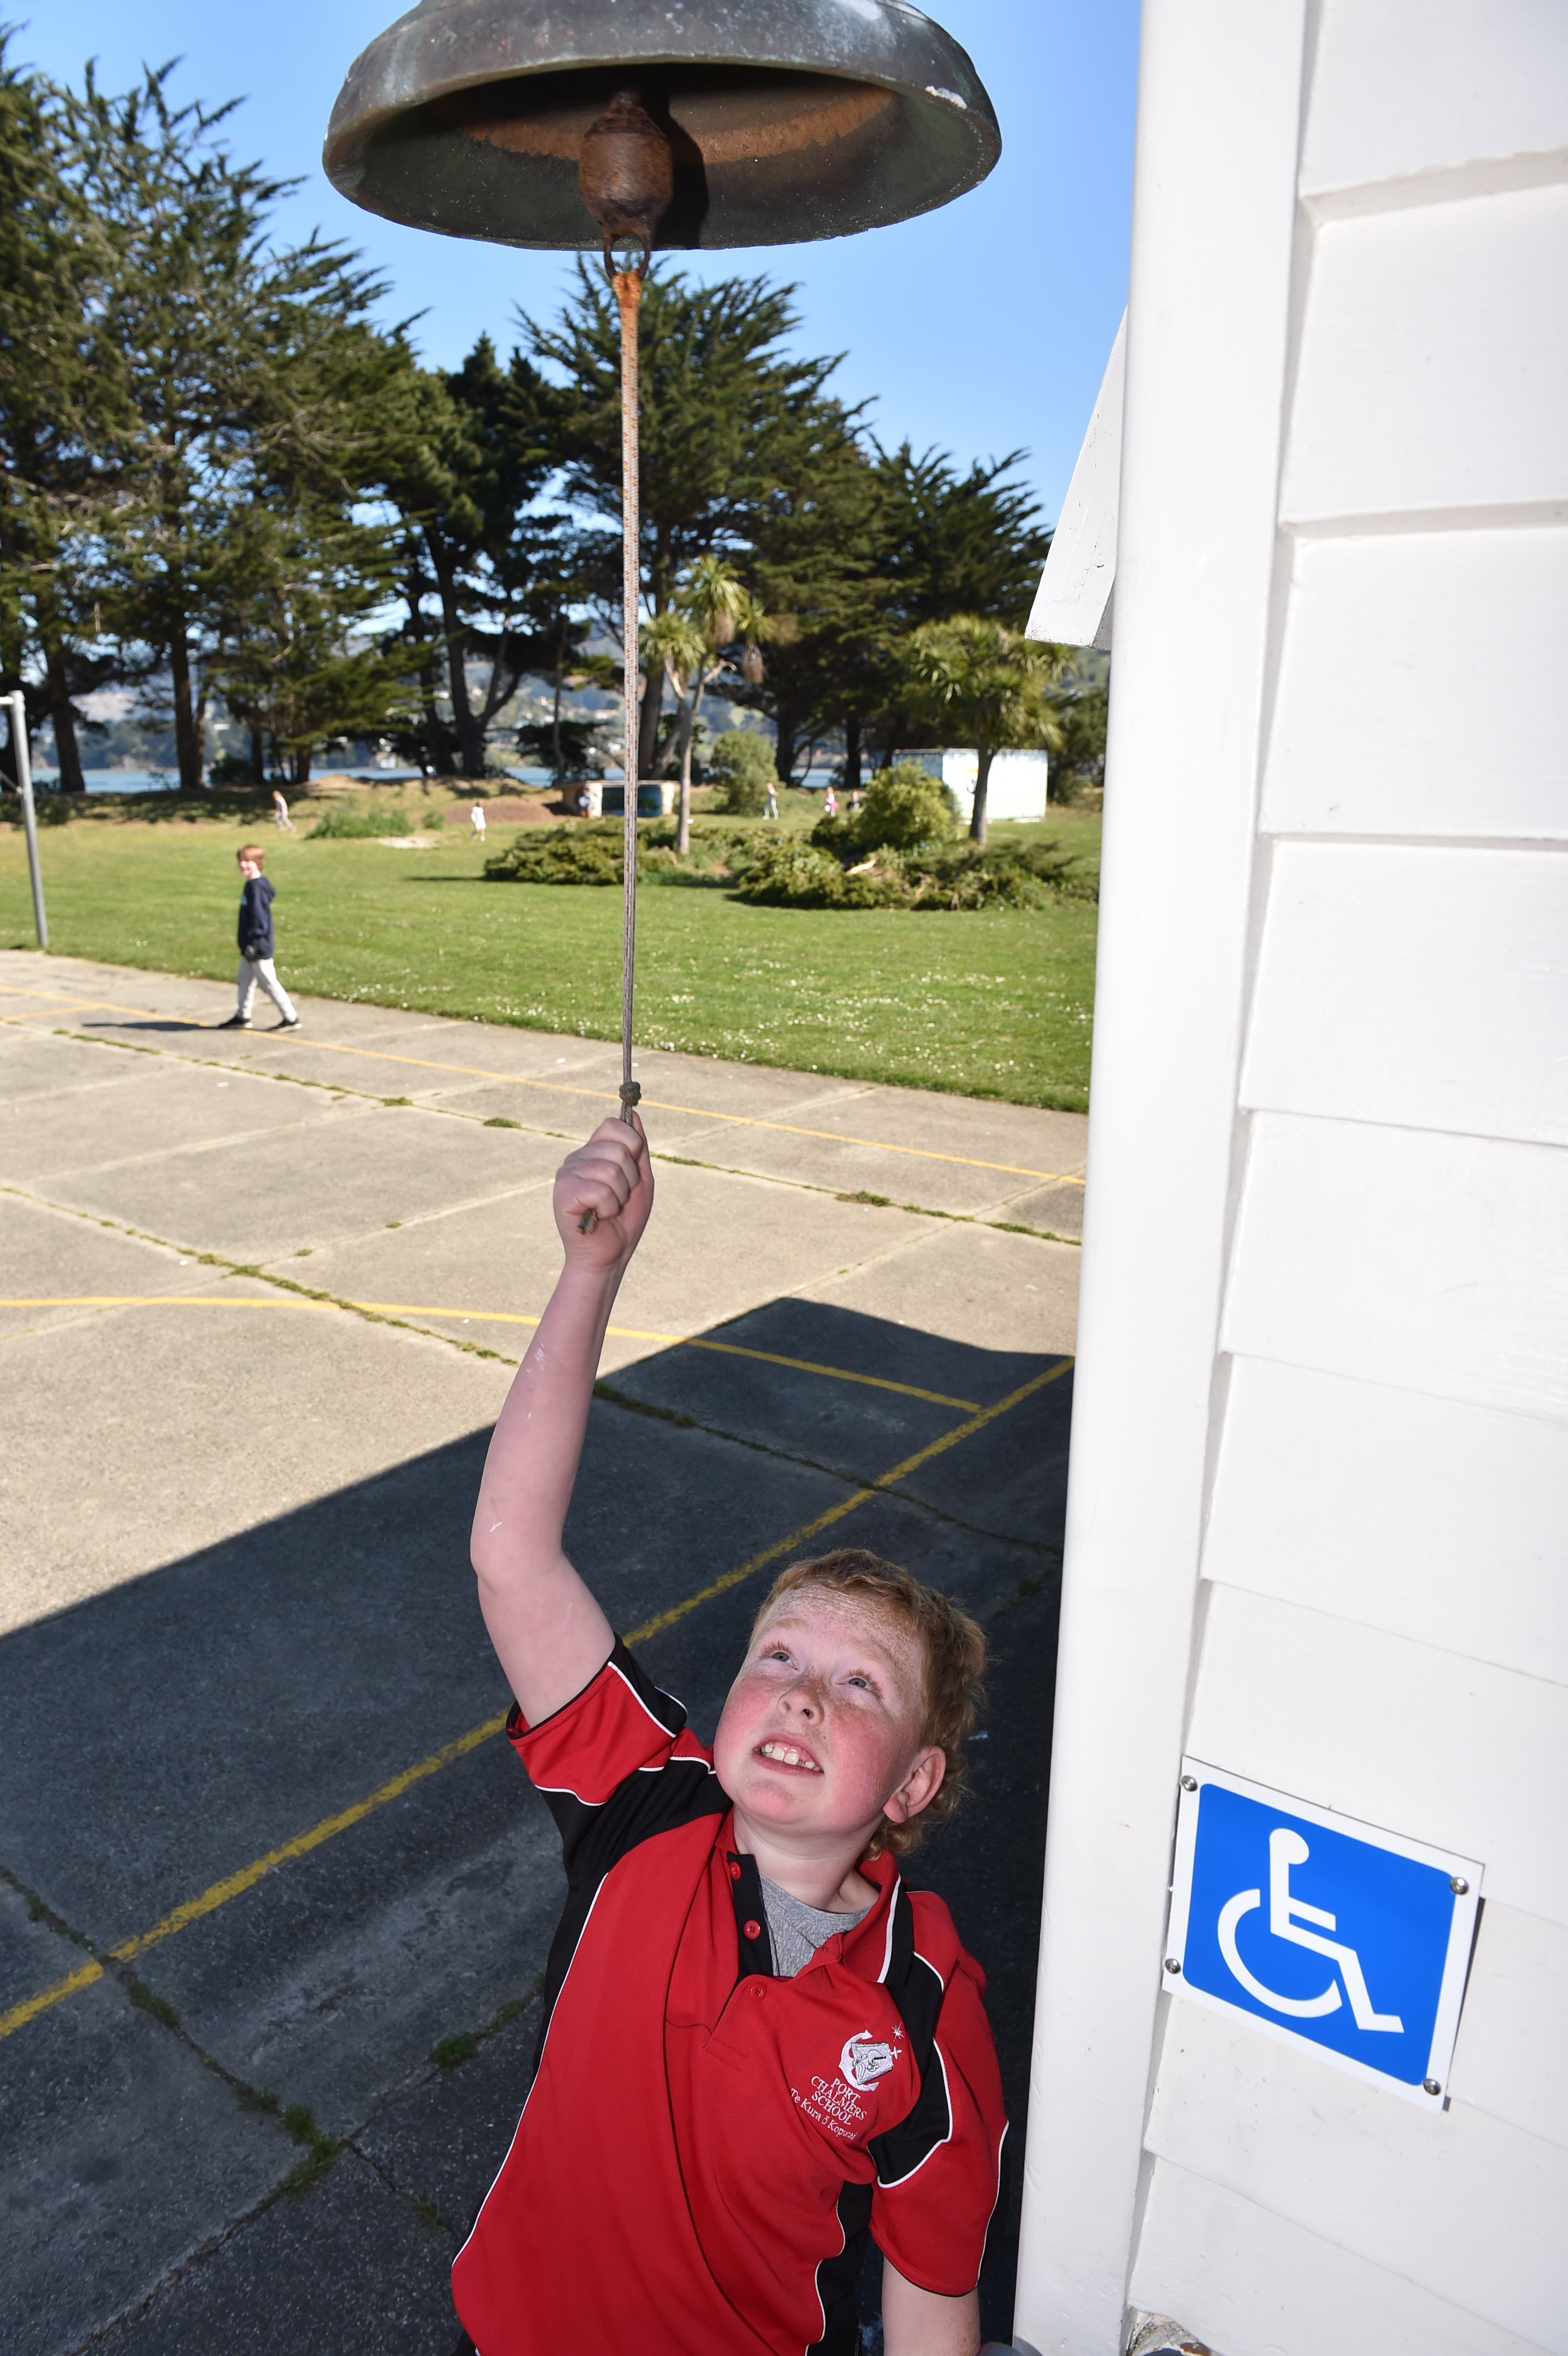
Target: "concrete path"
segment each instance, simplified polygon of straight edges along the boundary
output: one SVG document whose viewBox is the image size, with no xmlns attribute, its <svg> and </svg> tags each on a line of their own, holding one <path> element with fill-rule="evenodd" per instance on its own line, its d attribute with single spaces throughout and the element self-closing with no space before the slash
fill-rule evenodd
<svg viewBox="0 0 1568 2356">
<path fill-rule="evenodd" d="M 601 1043 L 312 1001 L 300 1032 L 215 1033 L 232 1001 L 214 985 L 15 952 L 0 955 L 0 1362 L 6 1369 L 0 1543 L 0 2340 L 11 2356 L 206 2351 L 443 2356 L 454 2336 L 444 2272 L 509 2139 L 528 2075 L 533 1995 L 560 1891 L 548 1819 L 496 1735 L 506 1697 L 475 1609 L 464 1535 L 486 1432 L 555 1274 L 547 1188 L 561 1151 L 613 1107 L 617 1056 Z M 998 1655 L 976 1809 L 919 1856 L 987 1970 L 1019 2127 L 1033 1974 L 1083 1152 L 1081 1118 L 649 1053 L 640 1066 L 660 1200 L 612 1331 L 570 1541 L 619 1623 L 709 1734 L 770 1566 L 837 1542 L 875 1546 L 964 1596 L 994 1624 Z M 1006 2329 L 1010 2267 L 987 2290 L 987 2329 Z"/>
</svg>

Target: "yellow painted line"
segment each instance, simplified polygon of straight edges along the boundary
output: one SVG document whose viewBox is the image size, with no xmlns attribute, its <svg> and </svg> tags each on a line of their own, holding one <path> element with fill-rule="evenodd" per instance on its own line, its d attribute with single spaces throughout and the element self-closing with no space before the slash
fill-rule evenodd
<svg viewBox="0 0 1568 2356">
<path fill-rule="evenodd" d="M 934 1404 L 970 1412 L 978 1411 L 978 1403 L 943 1395 L 917 1387 L 820 1364 L 696 1336 L 687 1337 L 685 1346 L 726 1355 L 731 1355 L 852 1383 L 872 1387 Z"/>
<path fill-rule="evenodd" d="M 498 1733 L 505 1724 L 505 1711 L 481 1724 L 406 1770 L 348 1807 L 326 1818 L 174 1909 L 149 1930 L 115 1944 L 106 1951 L 110 1961 L 130 1962 L 249 1889 L 276 1867 L 304 1856 Z M 103 1976 L 103 1965 L 95 1961 L 0 2015 L 0 2040 L 12 2033 L 44 2010 Z"/>
<path fill-rule="evenodd" d="M 496 1323 L 536 1328 L 539 1315 L 437 1306 L 345 1300 L 320 1301 L 293 1293 L 263 1296 L 181 1294 L 162 1296 L 121 1295 L 0 1297 L 0 1308 L 140 1307 L 165 1306 L 253 1310 L 261 1309 L 355 1310 L 386 1315 L 429 1317 L 467 1323 Z M 976 1411 L 977 1403 L 885 1378 L 702 1337 L 608 1326 L 608 1335 L 730 1355 L 867 1387 L 871 1387 L 968 1412 Z"/>
<path fill-rule="evenodd" d="M 1082 1175 L 1051 1173 L 864 1138 L 837 1130 L 829 1131 L 644 1097 L 643 1105 L 650 1110 L 668 1110 L 707 1119 L 829 1141 L 857 1145 L 879 1151 L 1052 1182 L 1084 1184 Z M 323 1042 L 310 1042 L 327 1052 L 340 1053 L 557 1093 L 565 1093 L 599 1102 L 615 1102 L 614 1092 L 584 1087 L 551 1079 L 539 1079 L 434 1060 Z"/>
<path fill-rule="evenodd" d="M 398 1774 L 361 1800 L 327 1817 L 171 1911 L 149 1930 L 116 1944 L 106 1952 L 111 1961 L 129 1962 L 245 1891 L 276 1868 L 307 1854 L 499 1733 L 508 1714 L 501 1711 Z M 632 1647 L 645 1642 L 780 1557 L 813 1538 L 938 1455 L 968 1438 L 1066 1374 L 1074 1361 L 1065 1357 L 997 1403 L 901 1462 L 870 1486 L 864 1487 L 677 1604 L 630 1631 L 624 1641 Z M 0 2040 L 103 1975 L 103 1965 L 94 1960 L 0 2015 Z"/>
<path fill-rule="evenodd" d="M 966 1422 L 908 1457 L 869 1486 L 864 1487 L 688 1598 L 655 1617 L 625 1641 L 629 1644 L 644 1641 L 677 1622 L 699 1606 L 739 1584 L 756 1570 L 810 1540 L 935 1457 L 971 1436 L 1068 1372 L 1074 1362 L 1070 1356 L 1031 1379 L 990 1408 L 980 1410 Z"/>
<path fill-rule="evenodd" d="M 645 1098 L 642 1101 L 648 1110 L 667 1110 L 715 1121 L 863 1147 L 881 1151 L 1031 1178 L 1044 1182 L 1084 1185 L 1083 1174 L 1052 1173 L 869 1139 L 835 1130 L 830 1131 Z M 366 1058 L 578 1097 L 603 1103 L 615 1102 L 614 1092 L 583 1087 L 558 1080 L 536 1078 L 442 1061 L 316 1040 L 301 1042 L 320 1051 Z M 115 1006 L 115 1002 L 59 998 L 50 1002 L 146 1015 L 153 1010 Z M 46 993 L 11 989 L 7 994 L 39 998 Z"/>
<path fill-rule="evenodd" d="M 0 2039 L 9 2035 L 54 2005 L 102 1977 L 104 1966 L 92 1960 L 51 1987 L 17 2004 L 0 2016 Z"/>
<path fill-rule="evenodd" d="M 503 1710 L 388 1781 L 369 1794 L 281 1845 L 172 1911 L 148 1930 L 109 1949 L 113 1959 L 129 1962 L 245 1891 L 278 1866 L 304 1856 L 493 1737 L 503 1729 L 507 1714 Z"/>
</svg>

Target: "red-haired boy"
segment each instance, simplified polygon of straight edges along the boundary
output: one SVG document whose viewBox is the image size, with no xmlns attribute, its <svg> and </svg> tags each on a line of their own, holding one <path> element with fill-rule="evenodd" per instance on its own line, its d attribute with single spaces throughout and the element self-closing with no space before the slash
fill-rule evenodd
<svg viewBox="0 0 1568 2356">
<path fill-rule="evenodd" d="M 962 1948 L 944 1902 L 902 1886 L 895 1858 L 957 1795 L 985 1654 L 980 1630 L 959 1608 L 897 1567 L 854 1549 L 791 1567 L 766 1598 L 709 1751 L 624 1648 L 561 1547 L 600 1351 L 615 1295 L 652 1208 L 653 1176 L 642 1131 L 612 1119 L 562 1165 L 553 1198 L 566 1265 L 494 1432 L 473 1530 L 484 1618 L 517 1701 L 507 1731 L 561 1830 L 569 1897 L 549 1958 L 539 2062 L 511 2149 L 453 2270 L 455 2304 L 478 2356 L 847 2356 L 859 2346 L 855 2290 L 868 2233 L 882 2251 L 885 2356 L 976 2356 L 977 2283 L 998 2194 L 1006 2122 L 980 1969 Z"/>
</svg>

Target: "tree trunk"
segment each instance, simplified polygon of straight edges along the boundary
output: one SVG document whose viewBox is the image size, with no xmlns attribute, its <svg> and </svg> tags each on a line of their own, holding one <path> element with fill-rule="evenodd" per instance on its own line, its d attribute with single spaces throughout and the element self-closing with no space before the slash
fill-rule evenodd
<svg viewBox="0 0 1568 2356">
<path fill-rule="evenodd" d="M 782 782 L 788 785 L 792 780 L 798 730 L 796 721 L 782 708 L 776 713 L 775 770 Z"/>
<path fill-rule="evenodd" d="M 994 748 L 982 742 L 978 754 L 978 764 L 969 836 L 976 844 L 983 847 L 987 841 L 987 812 L 989 776 L 994 757 Z"/>
<path fill-rule="evenodd" d="M 692 696 L 690 708 L 683 720 L 677 844 L 677 855 L 684 858 L 689 847 L 692 755 L 697 702 L 700 695 L 702 683 L 700 678 Z"/>
<path fill-rule="evenodd" d="M 705 666 L 698 671 L 688 707 L 682 717 L 680 735 L 681 766 L 677 849 L 678 856 L 684 856 L 689 847 L 691 775 L 695 730 L 709 678 Z"/>
<path fill-rule="evenodd" d="M 190 657 L 183 617 L 176 617 L 171 631 L 169 648 L 176 756 L 180 791 L 201 792 L 203 780 L 202 747 L 193 708 Z"/>
<path fill-rule="evenodd" d="M 645 675 L 642 682 L 635 775 L 637 780 L 653 777 L 656 772 L 658 731 L 662 712 L 662 672 L 656 680 Z"/>
<path fill-rule="evenodd" d="M 253 719 L 249 725 L 250 751 L 250 764 L 251 781 L 258 786 L 265 785 L 267 773 L 266 759 L 265 731 L 260 722 Z"/>
<path fill-rule="evenodd" d="M 453 704 L 453 719 L 464 777 L 479 780 L 485 775 L 485 733 L 475 718 L 468 700 L 463 633 L 459 628 L 448 637 L 449 691 Z M 443 615 L 446 601 L 443 594 Z"/>
<path fill-rule="evenodd" d="M 419 674 L 421 706 L 425 722 L 427 738 L 438 776 L 448 776 L 454 774 L 449 752 L 444 743 L 435 694 L 435 667 L 433 660 L 421 665 Z"/>
<path fill-rule="evenodd" d="M 297 787 L 303 787 L 308 783 L 311 775 L 312 762 L 312 747 L 307 744 L 294 750 L 292 758 L 292 783 Z"/>
<path fill-rule="evenodd" d="M 565 780 L 565 766 L 561 736 L 561 701 L 562 676 L 566 648 L 567 619 L 564 612 L 560 617 L 554 680 L 552 723 L 552 763 L 554 781 L 558 794 L 563 790 Z"/>
<path fill-rule="evenodd" d="M 861 731 L 859 719 L 856 717 L 845 721 L 845 734 L 844 783 L 847 796 L 859 793 L 861 787 Z"/>
<path fill-rule="evenodd" d="M 52 583 L 45 582 L 40 587 L 37 604 L 37 633 L 45 659 L 45 705 L 55 735 L 60 791 L 84 794 L 85 790 L 76 730 L 76 719 L 69 690 L 64 634 L 60 626 Z"/>
<path fill-rule="evenodd" d="M 467 636 L 458 607 L 452 567 L 444 552 L 427 533 L 427 544 L 441 605 L 443 632 L 447 652 L 448 684 L 462 773 L 465 778 L 481 779 L 485 772 L 485 732 L 473 712 L 468 695 L 465 661 Z"/>
</svg>

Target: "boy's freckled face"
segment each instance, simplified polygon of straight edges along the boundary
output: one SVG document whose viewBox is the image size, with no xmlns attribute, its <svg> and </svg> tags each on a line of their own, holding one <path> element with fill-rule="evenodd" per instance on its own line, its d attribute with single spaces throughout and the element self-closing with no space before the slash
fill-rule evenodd
<svg viewBox="0 0 1568 2356">
<path fill-rule="evenodd" d="M 872 1604 L 827 1589 L 801 1589 L 789 1593 L 753 1640 L 726 1702 L 714 1743 L 719 1779 L 739 1810 L 771 1829 L 841 1835 L 877 1823 L 886 1801 L 903 1785 L 918 1756 L 923 1708 L 923 1663 L 918 1641 Z"/>
</svg>

